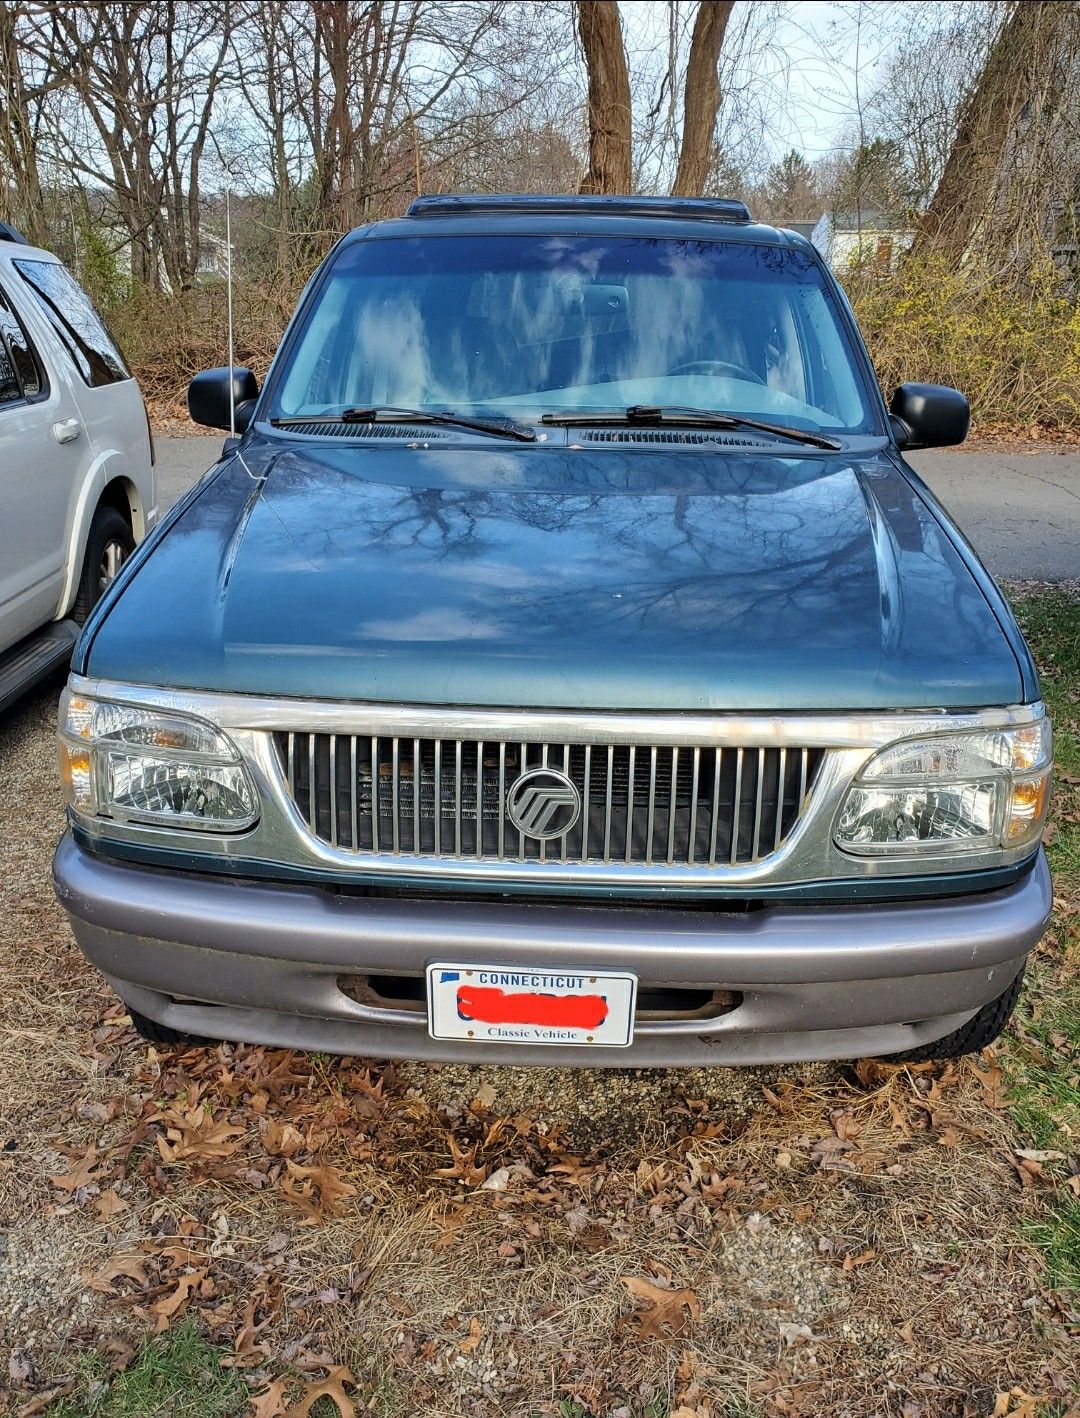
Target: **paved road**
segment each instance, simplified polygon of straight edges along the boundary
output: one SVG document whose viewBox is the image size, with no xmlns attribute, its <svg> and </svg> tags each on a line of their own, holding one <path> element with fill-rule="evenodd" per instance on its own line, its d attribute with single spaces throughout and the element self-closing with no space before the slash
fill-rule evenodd
<svg viewBox="0 0 1080 1418">
<path fill-rule="evenodd" d="M 1080 579 L 1080 452 L 1021 454 L 958 452 L 921 452 L 910 456 L 913 465 L 963 529 L 995 577 L 1054 580 Z M 216 458 L 222 443 L 219 435 L 158 439 L 159 501 L 164 511 Z"/>
</svg>

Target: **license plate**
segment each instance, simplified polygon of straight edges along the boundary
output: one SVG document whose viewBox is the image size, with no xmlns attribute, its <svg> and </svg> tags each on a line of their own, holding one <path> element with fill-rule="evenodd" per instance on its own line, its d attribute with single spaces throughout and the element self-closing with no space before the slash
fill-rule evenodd
<svg viewBox="0 0 1080 1418">
<path fill-rule="evenodd" d="M 596 970 L 581 973 L 537 968 L 506 968 L 438 963 L 427 967 L 428 1028 L 432 1038 L 506 1044 L 541 1045 L 574 1045 L 624 1047 L 632 1043 L 637 977 L 631 973 Z"/>
</svg>

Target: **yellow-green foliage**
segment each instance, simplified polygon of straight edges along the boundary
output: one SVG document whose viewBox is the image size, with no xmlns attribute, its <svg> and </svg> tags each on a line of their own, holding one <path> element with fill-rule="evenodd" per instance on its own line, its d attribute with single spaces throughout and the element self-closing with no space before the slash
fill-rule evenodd
<svg viewBox="0 0 1080 1418">
<path fill-rule="evenodd" d="M 975 423 L 982 427 L 1074 429 L 1080 426 L 1080 308 L 1063 294 L 1060 274 L 1048 259 L 1021 273 L 1001 274 L 978 262 L 966 262 L 959 271 L 937 260 L 905 260 L 888 270 L 871 261 L 855 267 L 843 278 L 887 399 L 897 384 L 911 380 L 947 384 L 962 390 L 971 402 Z"/>
</svg>

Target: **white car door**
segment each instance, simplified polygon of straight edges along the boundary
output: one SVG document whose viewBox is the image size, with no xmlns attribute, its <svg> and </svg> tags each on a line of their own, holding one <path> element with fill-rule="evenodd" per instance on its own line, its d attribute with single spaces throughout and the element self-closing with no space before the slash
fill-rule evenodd
<svg viewBox="0 0 1080 1418">
<path fill-rule="evenodd" d="M 0 652 L 53 618 L 64 579 L 69 497 L 86 451 L 77 408 L 64 378 L 51 378 L 41 357 L 40 342 L 34 340 L 17 314 L 10 292 L 16 277 L 0 268 Z"/>
</svg>

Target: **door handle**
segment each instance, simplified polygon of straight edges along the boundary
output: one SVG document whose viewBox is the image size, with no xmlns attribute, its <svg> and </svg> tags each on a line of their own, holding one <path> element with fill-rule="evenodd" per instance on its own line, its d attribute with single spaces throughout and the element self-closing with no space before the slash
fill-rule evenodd
<svg viewBox="0 0 1080 1418">
<path fill-rule="evenodd" d="M 75 417 L 53 423 L 52 430 L 58 443 L 63 444 L 71 442 L 78 438 L 81 431 L 81 425 Z"/>
</svg>

